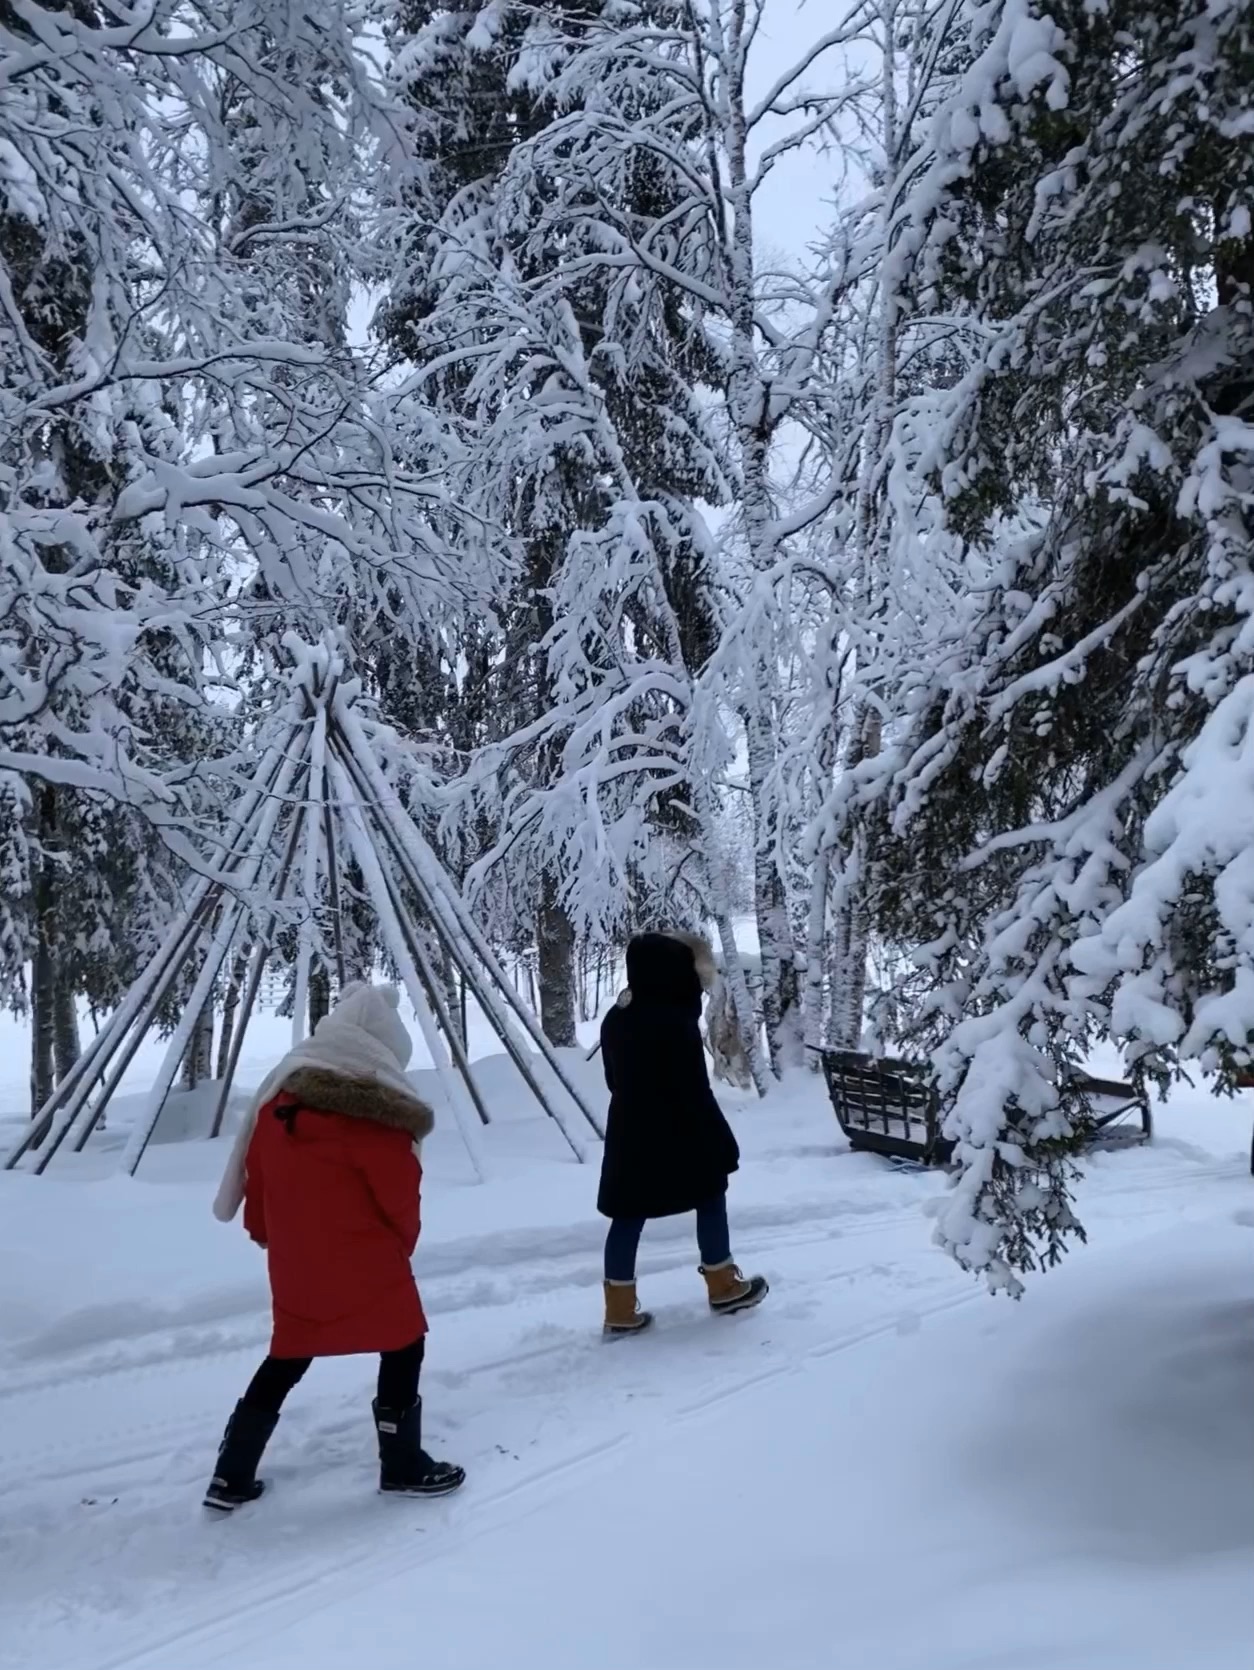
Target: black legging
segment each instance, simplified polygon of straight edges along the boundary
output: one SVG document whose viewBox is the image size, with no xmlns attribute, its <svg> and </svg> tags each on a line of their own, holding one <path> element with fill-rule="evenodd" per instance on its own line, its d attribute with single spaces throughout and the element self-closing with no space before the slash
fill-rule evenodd
<svg viewBox="0 0 1254 1670">
<path fill-rule="evenodd" d="M 424 1354 L 425 1340 L 421 1337 L 408 1346 L 380 1354 L 377 1387 L 378 1404 L 382 1409 L 408 1411 L 417 1401 L 419 1380 Z M 285 1399 L 311 1366 L 313 1358 L 280 1358 L 268 1356 L 257 1370 L 242 1400 L 247 1407 L 278 1415 Z"/>
</svg>

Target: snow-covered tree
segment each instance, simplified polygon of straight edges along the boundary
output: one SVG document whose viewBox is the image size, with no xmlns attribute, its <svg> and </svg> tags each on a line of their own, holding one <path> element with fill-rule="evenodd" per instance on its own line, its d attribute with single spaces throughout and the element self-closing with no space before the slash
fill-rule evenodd
<svg viewBox="0 0 1254 1670">
<path fill-rule="evenodd" d="M 78 1054 L 76 998 L 108 1003 L 131 943 L 144 938 L 135 856 L 152 845 L 137 835 L 134 817 L 100 791 L 124 787 L 132 738 L 140 739 L 149 766 L 196 757 L 171 731 L 201 702 L 198 655 L 175 606 L 161 607 L 181 586 L 163 537 L 111 524 L 111 511 L 144 445 L 169 458 L 169 415 L 149 388 L 113 386 L 82 398 L 78 387 L 121 324 L 118 282 L 127 278 L 137 217 L 87 165 L 114 163 L 139 141 L 140 106 L 120 106 L 68 66 L 39 70 L 37 18 L 5 8 L 0 25 L 25 46 L 4 105 L 14 136 L 3 147 L 7 188 L 0 217 L 7 304 L 0 340 L 6 370 L 0 467 L 4 474 L 6 553 L 1 584 L 11 603 L 3 628 L 0 739 L 9 755 L 42 762 L 41 779 L 10 777 L 9 804 L 4 985 L 9 1001 L 29 1009 L 33 1044 L 32 1103 L 37 1108 Z M 57 9 L 68 26 L 103 26 L 103 16 L 86 4 Z M 146 320 L 128 318 L 139 352 L 152 351 L 156 337 Z M 88 126 L 117 122 L 109 136 L 79 132 L 75 118 Z"/>
<path fill-rule="evenodd" d="M 432 316 L 450 320 L 448 351 L 412 343 L 427 383 L 457 375 L 459 400 L 474 402 L 484 453 L 478 476 L 511 495 L 514 527 L 560 504 L 554 459 L 578 455 L 586 481 L 551 523 L 578 529 L 552 573 L 552 629 L 544 643 L 557 700 L 544 724 L 562 739 L 559 770 L 548 787 L 515 792 L 510 818 L 530 817 L 605 915 L 608 877 L 621 877 L 648 844 L 652 807 L 665 797 L 686 807 L 692 837 L 709 852 L 722 814 L 721 784 L 740 737 L 747 743 L 769 1047 L 777 1067 L 795 1058 L 800 1019 L 775 752 L 781 628 L 771 592 L 783 551 L 830 512 L 838 489 L 823 475 L 803 499 L 775 480 L 782 437 L 813 419 L 821 345 L 838 291 L 764 266 L 754 242 L 754 206 L 780 158 L 822 137 L 842 143 L 838 124 L 869 83 L 837 71 L 839 50 L 859 39 L 857 11 L 827 27 L 759 99 L 750 91 L 752 47 L 762 21 L 760 5 L 646 0 L 630 5 L 481 6 L 438 12 L 398 57 L 398 74 L 429 81 L 438 120 L 451 121 L 446 144 L 428 146 L 426 177 L 457 176 L 436 213 L 416 214 L 407 271 L 421 270 Z M 733 505 L 718 542 L 711 538 L 700 503 Z M 729 913 L 711 898 L 732 970 L 739 970 Z M 502 64 L 495 94 L 486 93 L 494 55 Z M 431 226 L 439 225 L 440 259 L 432 260 Z"/>
<path fill-rule="evenodd" d="M 455 571 L 442 526 L 450 507 L 437 477 L 400 468 L 392 451 L 390 394 L 374 386 L 370 369 L 309 320 L 327 252 L 345 252 L 352 145 L 374 107 L 348 15 L 338 5 L 166 3 L 140 11 L 75 4 L 25 4 L 0 10 L 0 179 L 4 184 L 1 463 L 5 474 L 0 546 L 0 619 L 5 639 L 1 766 L 29 771 L 38 757 L 9 740 L 8 725 L 36 714 L 71 675 L 94 719 L 61 738 L 69 760 L 56 775 L 119 790 L 155 814 L 170 798 L 135 746 L 101 718 L 97 700 L 124 682 L 141 657 L 148 628 L 203 636 L 244 575 L 260 575 L 273 608 L 333 610 L 337 597 L 399 595 L 414 617 L 449 588 Z M 124 581 L 109 558 L 108 539 L 137 526 L 150 543 L 159 540 L 176 584 Z M 91 466 L 102 478 L 86 496 L 65 475 Z M 470 563 L 461 555 L 456 579 L 465 587 Z M 194 212 L 218 197 L 223 215 Z M 126 468 L 114 467 L 120 432 Z"/>
<path fill-rule="evenodd" d="M 48 1082 L 44 991 L 57 994 L 62 1058 L 70 1055 L 74 993 L 107 1004 L 158 931 L 171 888 L 171 856 L 198 865 L 223 809 L 215 789 L 244 772 L 254 710 L 236 684 L 254 645 L 276 647 L 276 628 L 387 621 L 412 636 L 431 609 L 485 592 L 493 545 L 449 547 L 458 512 L 443 484 L 439 432 L 421 460 L 398 463 L 393 395 L 368 360 L 348 350 L 343 319 L 357 267 L 355 200 L 385 119 L 347 11 L 334 2 L 167 0 L 140 9 L 85 0 L 0 5 L 0 771 L 11 820 L 3 831 L 5 994 L 37 1005 L 38 1100 Z M 134 819 L 161 830 L 160 848 Z"/>
<path fill-rule="evenodd" d="M 870 931 L 863 833 L 848 817 L 848 785 L 861 760 L 877 753 L 884 716 L 893 712 L 900 684 L 918 669 L 933 621 L 946 616 L 956 540 L 938 538 L 936 496 L 917 460 L 930 435 L 929 400 L 957 380 L 984 342 L 955 308 L 921 307 L 906 279 L 913 249 L 913 189 L 932 163 L 932 118 L 955 74 L 958 40 L 953 5 L 935 9 L 901 0 L 877 0 L 850 15 L 841 44 L 858 74 L 849 76 L 839 112 L 841 134 L 836 212 L 818 250 L 808 293 L 824 298 L 807 396 L 793 407 L 791 420 L 801 437 L 794 500 L 823 508 L 820 516 L 781 542 L 774 565 L 758 579 L 759 616 L 774 623 L 779 645 L 772 787 L 784 852 L 793 854 L 793 912 L 805 951 L 804 1015 L 806 1043 L 856 1047 L 862 1033 Z M 752 618 L 742 630 L 761 632 Z"/>
<path fill-rule="evenodd" d="M 940 1039 L 936 1058 L 962 1173 L 939 1234 L 960 1260 L 1015 1292 L 1021 1271 L 1056 1259 L 1078 1226 L 1070 1205 L 1070 1157 L 1086 1113 L 1068 1074 L 1094 1035 L 1114 1033 L 1141 1072 L 1162 1074 L 1187 1057 L 1231 1080 L 1254 1040 L 1248 838 L 1254 807 L 1244 788 L 1254 670 L 1253 500 L 1254 150 L 1248 143 L 1254 12 L 1238 0 L 1202 6 L 1000 2 L 965 11 L 967 66 L 936 122 L 934 162 L 913 188 L 908 280 L 923 307 L 966 309 L 986 338 L 984 353 L 931 413 L 932 434 L 919 462 L 944 497 L 947 528 L 964 539 L 969 587 L 901 701 L 887 747 L 859 781 L 875 807 L 869 826 L 879 922 L 899 942 L 920 947 Z"/>
<path fill-rule="evenodd" d="M 619 931 L 633 911 L 632 889 L 655 844 L 701 846 L 702 817 L 686 774 L 693 679 L 709 659 L 717 636 L 709 542 L 693 499 L 715 502 L 727 494 L 719 447 L 695 385 L 709 381 L 719 353 L 684 298 L 599 261 L 587 195 L 563 160 L 568 126 L 584 113 L 548 91 L 553 70 L 613 13 L 609 6 L 548 6 L 494 6 L 454 13 L 424 6 L 406 8 L 394 43 L 396 73 L 413 112 L 413 166 L 401 183 L 400 251 L 383 326 L 418 368 L 411 386 L 467 422 L 477 503 L 514 533 L 519 558 L 511 591 L 498 601 L 496 702 L 459 802 L 478 825 L 487 813 L 499 836 L 478 875 L 508 851 L 511 889 L 530 901 L 540 950 L 542 1011 L 562 1043 L 573 1035 L 573 933 Z M 642 153 L 622 159 L 620 211 L 641 226 L 663 224 L 676 207 L 673 177 Z"/>
</svg>

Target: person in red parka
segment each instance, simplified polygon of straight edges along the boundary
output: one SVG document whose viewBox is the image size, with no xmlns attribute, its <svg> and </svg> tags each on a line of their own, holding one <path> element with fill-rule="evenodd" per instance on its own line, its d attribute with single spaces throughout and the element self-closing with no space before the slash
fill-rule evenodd
<svg viewBox="0 0 1254 1670">
<path fill-rule="evenodd" d="M 216 1209 L 221 1217 L 233 1216 L 242 1198 L 245 1230 L 267 1253 L 274 1326 L 269 1352 L 228 1422 L 205 1503 L 225 1512 L 256 1499 L 265 1488 L 255 1472 L 287 1396 L 317 1357 L 377 1352 L 380 1358 L 375 1412 L 382 1492 L 416 1495 L 445 1495 L 465 1482 L 462 1468 L 432 1460 L 422 1448 L 419 1382 L 427 1325 L 411 1265 L 420 1230 L 421 1142 L 433 1127 L 433 1115 L 402 1077 L 412 1049 L 393 987 L 347 987 L 335 1009 L 277 1067 L 262 1087 L 251 1124 L 242 1134 Z"/>
</svg>

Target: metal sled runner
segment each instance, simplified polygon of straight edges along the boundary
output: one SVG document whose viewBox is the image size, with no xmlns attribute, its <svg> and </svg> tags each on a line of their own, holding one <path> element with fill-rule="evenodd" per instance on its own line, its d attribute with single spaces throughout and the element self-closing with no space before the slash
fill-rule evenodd
<svg viewBox="0 0 1254 1670">
<path fill-rule="evenodd" d="M 835 1114 L 853 1150 L 875 1153 L 896 1161 L 920 1165 L 948 1165 L 955 1145 L 941 1134 L 938 1100 L 929 1069 L 922 1064 L 842 1050 L 826 1050 L 819 1052 Z M 1102 1079 L 1077 1071 L 1072 1081 L 1088 1099 L 1092 1122 L 1087 1147 L 1120 1147 L 1148 1141 L 1152 1134 L 1152 1118 L 1147 1099 L 1130 1084 Z"/>
</svg>

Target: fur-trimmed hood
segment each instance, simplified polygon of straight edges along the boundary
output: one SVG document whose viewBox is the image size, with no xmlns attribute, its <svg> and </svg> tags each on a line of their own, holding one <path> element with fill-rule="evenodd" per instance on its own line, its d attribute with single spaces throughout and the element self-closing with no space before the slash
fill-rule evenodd
<svg viewBox="0 0 1254 1670">
<path fill-rule="evenodd" d="M 701 993 L 709 993 L 717 981 L 717 967 L 712 946 L 701 936 L 677 930 L 664 929 L 638 936 L 628 945 L 627 956 L 629 987 L 619 994 L 616 1003 L 619 1008 L 627 1008 L 633 1000 L 633 987 L 643 980 L 651 987 L 660 984 L 686 986 L 688 977 L 674 969 L 677 956 L 668 946 L 681 945 L 690 953 L 698 985 L 695 997 L 699 1013 Z"/>
<path fill-rule="evenodd" d="M 335 1113 L 346 1117 L 366 1120 L 404 1131 L 420 1143 L 434 1128 L 434 1111 L 416 1096 L 408 1096 L 378 1081 L 345 1075 L 315 1067 L 304 1067 L 293 1072 L 284 1081 L 283 1090 L 297 1099 L 300 1105 L 313 1111 Z"/>
<path fill-rule="evenodd" d="M 692 953 L 698 977 L 704 992 L 709 993 L 715 985 L 717 978 L 717 967 L 714 950 L 710 943 L 703 936 L 678 930 L 665 930 L 666 937 L 673 939 L 685 945 Z"/>
<path fill-rule="evenodd" d="M 220 1222 L 232 1221 L 244 1200 L 246 1184 L 246 1157 L 260 1109 L 272 1101 L 294 1076 L 310 1071 L 365 1084 L 373 1103 L 387 1090 L 403 1109 L 411 1103 L 422 1109 L 429 1131 L 431 1114 L 413 1095 L 404 1073 L 412 1054 L 412 1041 L 399 1016 L 400 992 L 394 987 L 354 983 L 344 988 L 335 1006 L 318 1023 L 311 1037 L 296 1043 L 263 1080 L 238 1131 L 212 1208 Z M 398 1121 L 394 1105 L 391 1119 L 407 1131 L 420 1116 L 403 1111 Z M 377 1111 L 364 1116 L 380 1120 Z"/>
</svg>

